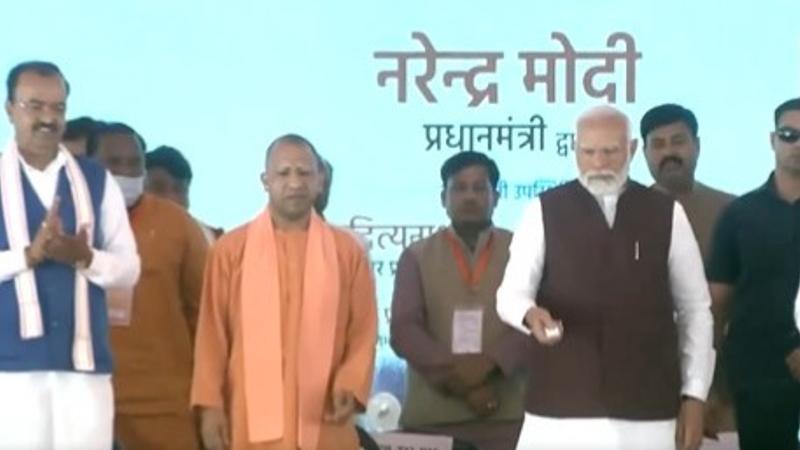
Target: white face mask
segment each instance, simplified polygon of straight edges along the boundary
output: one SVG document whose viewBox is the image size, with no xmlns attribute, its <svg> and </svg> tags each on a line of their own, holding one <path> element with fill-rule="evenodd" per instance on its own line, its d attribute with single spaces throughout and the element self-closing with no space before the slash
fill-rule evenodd
<svg viewBox="0 0 800 450">
<path fill-rule="evenodd" d="M 131 207 L 142 196 L 144 189 L 144 182 L 145 178 L 144 175 L 137 177 L 131 177 L 115 175 L 114 177 L 118 184 L 122 192 L 125 201 L 126 207 Z"/>
</svg>

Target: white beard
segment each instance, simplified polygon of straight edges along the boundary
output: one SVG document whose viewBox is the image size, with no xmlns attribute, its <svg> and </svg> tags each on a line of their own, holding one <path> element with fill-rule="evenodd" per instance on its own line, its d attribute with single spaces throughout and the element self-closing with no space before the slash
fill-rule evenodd
<svg viewBox="0 0 800 450">
<path fill-rule="evenodd" d="M 627 182 L 629 173 L 630 156 L 618 174 L 610 170 L 590 171 L 580 174 L 579 179 L 580 183 L 595 197 L 604 215 L 609 227 L 613 227 L 615 220 L 617 201 Z"/>
<path fill-rule="evenodd" d="M 580 175 L 580 183 L 593 195 L 599 197 L 601 196 L 612 195 L 619 193 L 626 179 L 620 179 L 615 173 L 607 171 L 593 171 Z"/>
</svg>

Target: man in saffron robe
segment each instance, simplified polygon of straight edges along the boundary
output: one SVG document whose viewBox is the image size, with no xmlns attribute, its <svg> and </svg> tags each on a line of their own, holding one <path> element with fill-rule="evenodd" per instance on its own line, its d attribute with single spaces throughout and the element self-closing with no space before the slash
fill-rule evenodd
<svg viewBox="0 0 800 450">
<path fill-rule="evenodd" d="M 261 179 L 270 198 L 267 209 L 250 222 L 224 235 L 210 251 L 204 282 L 196 345 L 192 404 L 200 410 L 203 443 L 208 449 L 265 450 L 355 450 L 359 446 L 352 415 L 364 408 L 371 387 L 377 330 L 375 290 L 366 253 L 351 234 L 328 225 L 312 209 L 322 186 L 318 155 L 308 140 L 296 135 L 286 135 L 273 142 L 267 150 L 266 169 Z"/>
</svg>

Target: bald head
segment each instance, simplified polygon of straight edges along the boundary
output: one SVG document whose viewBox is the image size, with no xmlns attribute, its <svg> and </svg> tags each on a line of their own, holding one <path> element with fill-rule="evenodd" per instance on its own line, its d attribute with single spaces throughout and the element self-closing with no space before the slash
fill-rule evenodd
<svg viewBox="0 0 800 450">
<path fill-rule="evenodd" d="M 306 223 L 311 212 L 313 205 L 321 190 L 322 173 L 319 169 L 320 159 L 313 147 L 307 140 L 295 135 L 287 135 L 278 139 L 270 145 L 267 151 L 265 171 L 262 175 L 262 181 L 270 197 L 270 208 L 276 224 L 301 224 Z"/>
<path fill-rule="evenodd" d="M 576 144 L 577 148 L 576 158 L 581 181 L 589 190 L 597 195 L 618 192 L 627 180 L 629 163 L 636 148 L 636 141 L 631 139 L 630 123 L 627 116 L 620 111 L 612 107 L 603 105 L 592 108 L 582 113 L 577 122 Z"/>
<path fill-rule="evenodd" d="M 286 134 L 275 139 L 267 148 L 265 162 L 265 166 L 269 166 L 271 157 L 276 149 L 281 146 L 288 145 L 304 149 L 311 153 L 316 162 L 317 167 L 320 172 L 324 169 L 321 156 L 317 152 L 315 148 L 308 139 L 296 134 Z"/>
</svg>

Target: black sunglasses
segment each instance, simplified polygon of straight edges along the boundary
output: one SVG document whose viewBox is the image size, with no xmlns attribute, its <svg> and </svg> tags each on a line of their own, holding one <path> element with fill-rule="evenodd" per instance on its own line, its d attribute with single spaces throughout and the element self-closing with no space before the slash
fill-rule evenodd
<svg viewBox="0 0 800 450">
<path fill-rule="evenodd" d="M 782 127 L 775 131 L 777 136 L 781 141 L 790 144 L 794 144 L 800 140 L 800 130 L 795 129 L 787 127 Z"/>
</svg>

